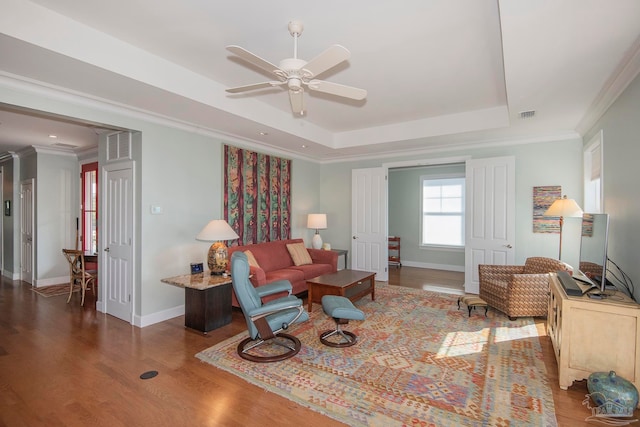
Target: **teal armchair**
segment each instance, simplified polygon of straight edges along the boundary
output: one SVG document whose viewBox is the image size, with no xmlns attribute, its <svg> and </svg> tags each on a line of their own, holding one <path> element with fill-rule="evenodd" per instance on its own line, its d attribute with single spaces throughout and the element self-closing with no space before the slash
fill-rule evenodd
<svg viewBox="0 0 640 427">
<path fill-rule="evenodd" d="M 282 360 L 292 357 L 300 351 L 301 344 L 298 338 L 283 332 L 292 324 L 309 320 L 308 314 L 304 309 L 301 299 L 291 295 L 292 284 L 286 280 L 276 281 L 256 289 L 249 279 L 249 265 L 247 257 L 243 252 L 237 251 L 232 254 L 231 261 L 231 273 L 233 290 L 246 320 L 249 336 L 239 344 L 237 350 L 241 358 L 256 362 L 273 362 Z M 288 295 L 263 303 L 262 298 L 271 295 L 287 291 Z M 284 352 L 276 350 L 280 348 L 285 348 Z"/>
</svg>

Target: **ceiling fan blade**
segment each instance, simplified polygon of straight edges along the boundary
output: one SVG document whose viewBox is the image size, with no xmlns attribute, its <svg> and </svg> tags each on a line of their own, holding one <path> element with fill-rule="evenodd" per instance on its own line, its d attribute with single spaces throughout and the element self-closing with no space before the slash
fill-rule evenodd
<svg viewBox="0 0 640 427">
<path fill-rule="evenodd" d="M 254 84 L 242 86 L 226 89 L 226 92 L 233 93 L 238 93 L 260 89 L 269 87 L 273 87 L 285 84 L 287 82 L 281 82 L 274 81 L 270 82 L 265 82 Z"/>
<path fill-rule="evenodd" d="M 289 90 L 289 94 L 292 111 L 295 114 L 304 115 L 304 103 L 303 94 L 304 92 L 301 87 L 299 90 Z"/>
<path fill-rule="evenodd" d="M 367 91 L 363 89 L 353 87 L 316 79 L 309 81 L 308 85 L 309 89 L 321 92 L 357 100 L 361 100 L 367 97 Z"/>
<path fill-rule="evenodd" d="M 254 54 L 239 46 L 234 45 L 230 45 L 225 48 L 246 61 L 267 71 L 274 74 L 276 70 L 281 70 L 277 66 L 261 58 Z"/>
<path fill-rule="evenodd" d="M 315 77 L 320 74 L 342 62 L 350 58 L 350 51 L 340 45 L 333 45 L 308 62 L 303 68 L 311 74 L 310 78 Z"/>
</svg>

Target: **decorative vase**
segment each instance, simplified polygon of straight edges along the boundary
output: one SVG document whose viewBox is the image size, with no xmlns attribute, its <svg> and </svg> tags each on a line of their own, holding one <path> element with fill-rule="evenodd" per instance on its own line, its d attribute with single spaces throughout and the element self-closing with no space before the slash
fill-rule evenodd
<svg viewBox="0 0 640 427">
<path fill-rule="evenodd" d="M 212 274 L 221 275 L 226 271 L 228 264 L 227 247 L 221 242 L 217 242 L 212 244 L 209 250 L 208 255 L 208 267 Z"/>
<path fill-rule="evenodd" d="M 591 398 L 597 406 L 606 410 L 602 412 L 609 415 L 626 416 L 632 416 L 634 410 L 638 404 L 639 398 L 638 391 L 634 385 L 629 381 L 616 375 L 615 370 L 608 373 L 604 372 L 597 372 L 593 373 L 588 377 L 587 386 Z"/>
</svg>

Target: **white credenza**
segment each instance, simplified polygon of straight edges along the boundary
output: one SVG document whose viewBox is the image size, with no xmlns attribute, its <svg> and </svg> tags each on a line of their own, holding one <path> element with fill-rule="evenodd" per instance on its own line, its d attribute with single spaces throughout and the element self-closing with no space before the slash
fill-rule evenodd
<svg viewBox="0 0 640 427">
<path fill-rule="evenodd" d="M 550 294 L 547 330 L 552 342 L 558 364 L 559 386 L 564 390 L 571 386 L 575 380 L 587 379 L 590 373 L 615 371 L 617 375 L 629 380 L 640 390 L 640 306 L 619 291 L 610 298 L 599 300 L 592 300 L 585 295 L 577 297 L 567 296 L 556 275 L 552 273 L 550 279 Z"/>
</svg>

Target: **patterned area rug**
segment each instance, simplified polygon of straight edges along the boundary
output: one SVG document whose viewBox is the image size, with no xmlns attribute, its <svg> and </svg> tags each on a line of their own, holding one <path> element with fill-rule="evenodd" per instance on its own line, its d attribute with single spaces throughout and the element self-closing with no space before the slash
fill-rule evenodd
<svg viewBox="0 0 640 427">
<path fill-rule="evenodd" d="M 38 294 L 48 298 L 49 297 L 65 295 L 69 295 L 69 284 L 64 284 L 54 285 L 43 287 L 32 287 L 31 290 Z M 80 286 L 74 286 L 73 292 L 78 292 L 81 290 Z"/>
<path fill-rule="evenodd" d="M 197 354 L 199 359 L 238 376 L 249 382 L 349 425 L 391 426 L 396 425 L 419 426 L 556 426 L 553 397 L 548 382 L 535 325 L 529 317 L 510 322 L 507 317 L 492 310 L 484 318 L 484 310 L 474 310 L 469 318 L 466 306 L 458 310 L 456 296 L 380 284 L 376 284 L 376 301 L 372 302 L 368 296 L 354 304 L 366 313 L 366 321 L 352 322 L 344 329 L 352 331 L 360 338 L 358 344 L 345 348 L 331 348 L 321 344 L 318 337 L 321 332 L 334 327 L 334 323 L 322 311 L 321 306 L 315 304 L 310 321 L 290 327 L 288 332 L 301 339 L 302 349 L 295 357 L 281 362 L 261 364 L 245 361 L 236 355 L 236 346 L 247 334 L 240 334 Z"/>
</svg>

